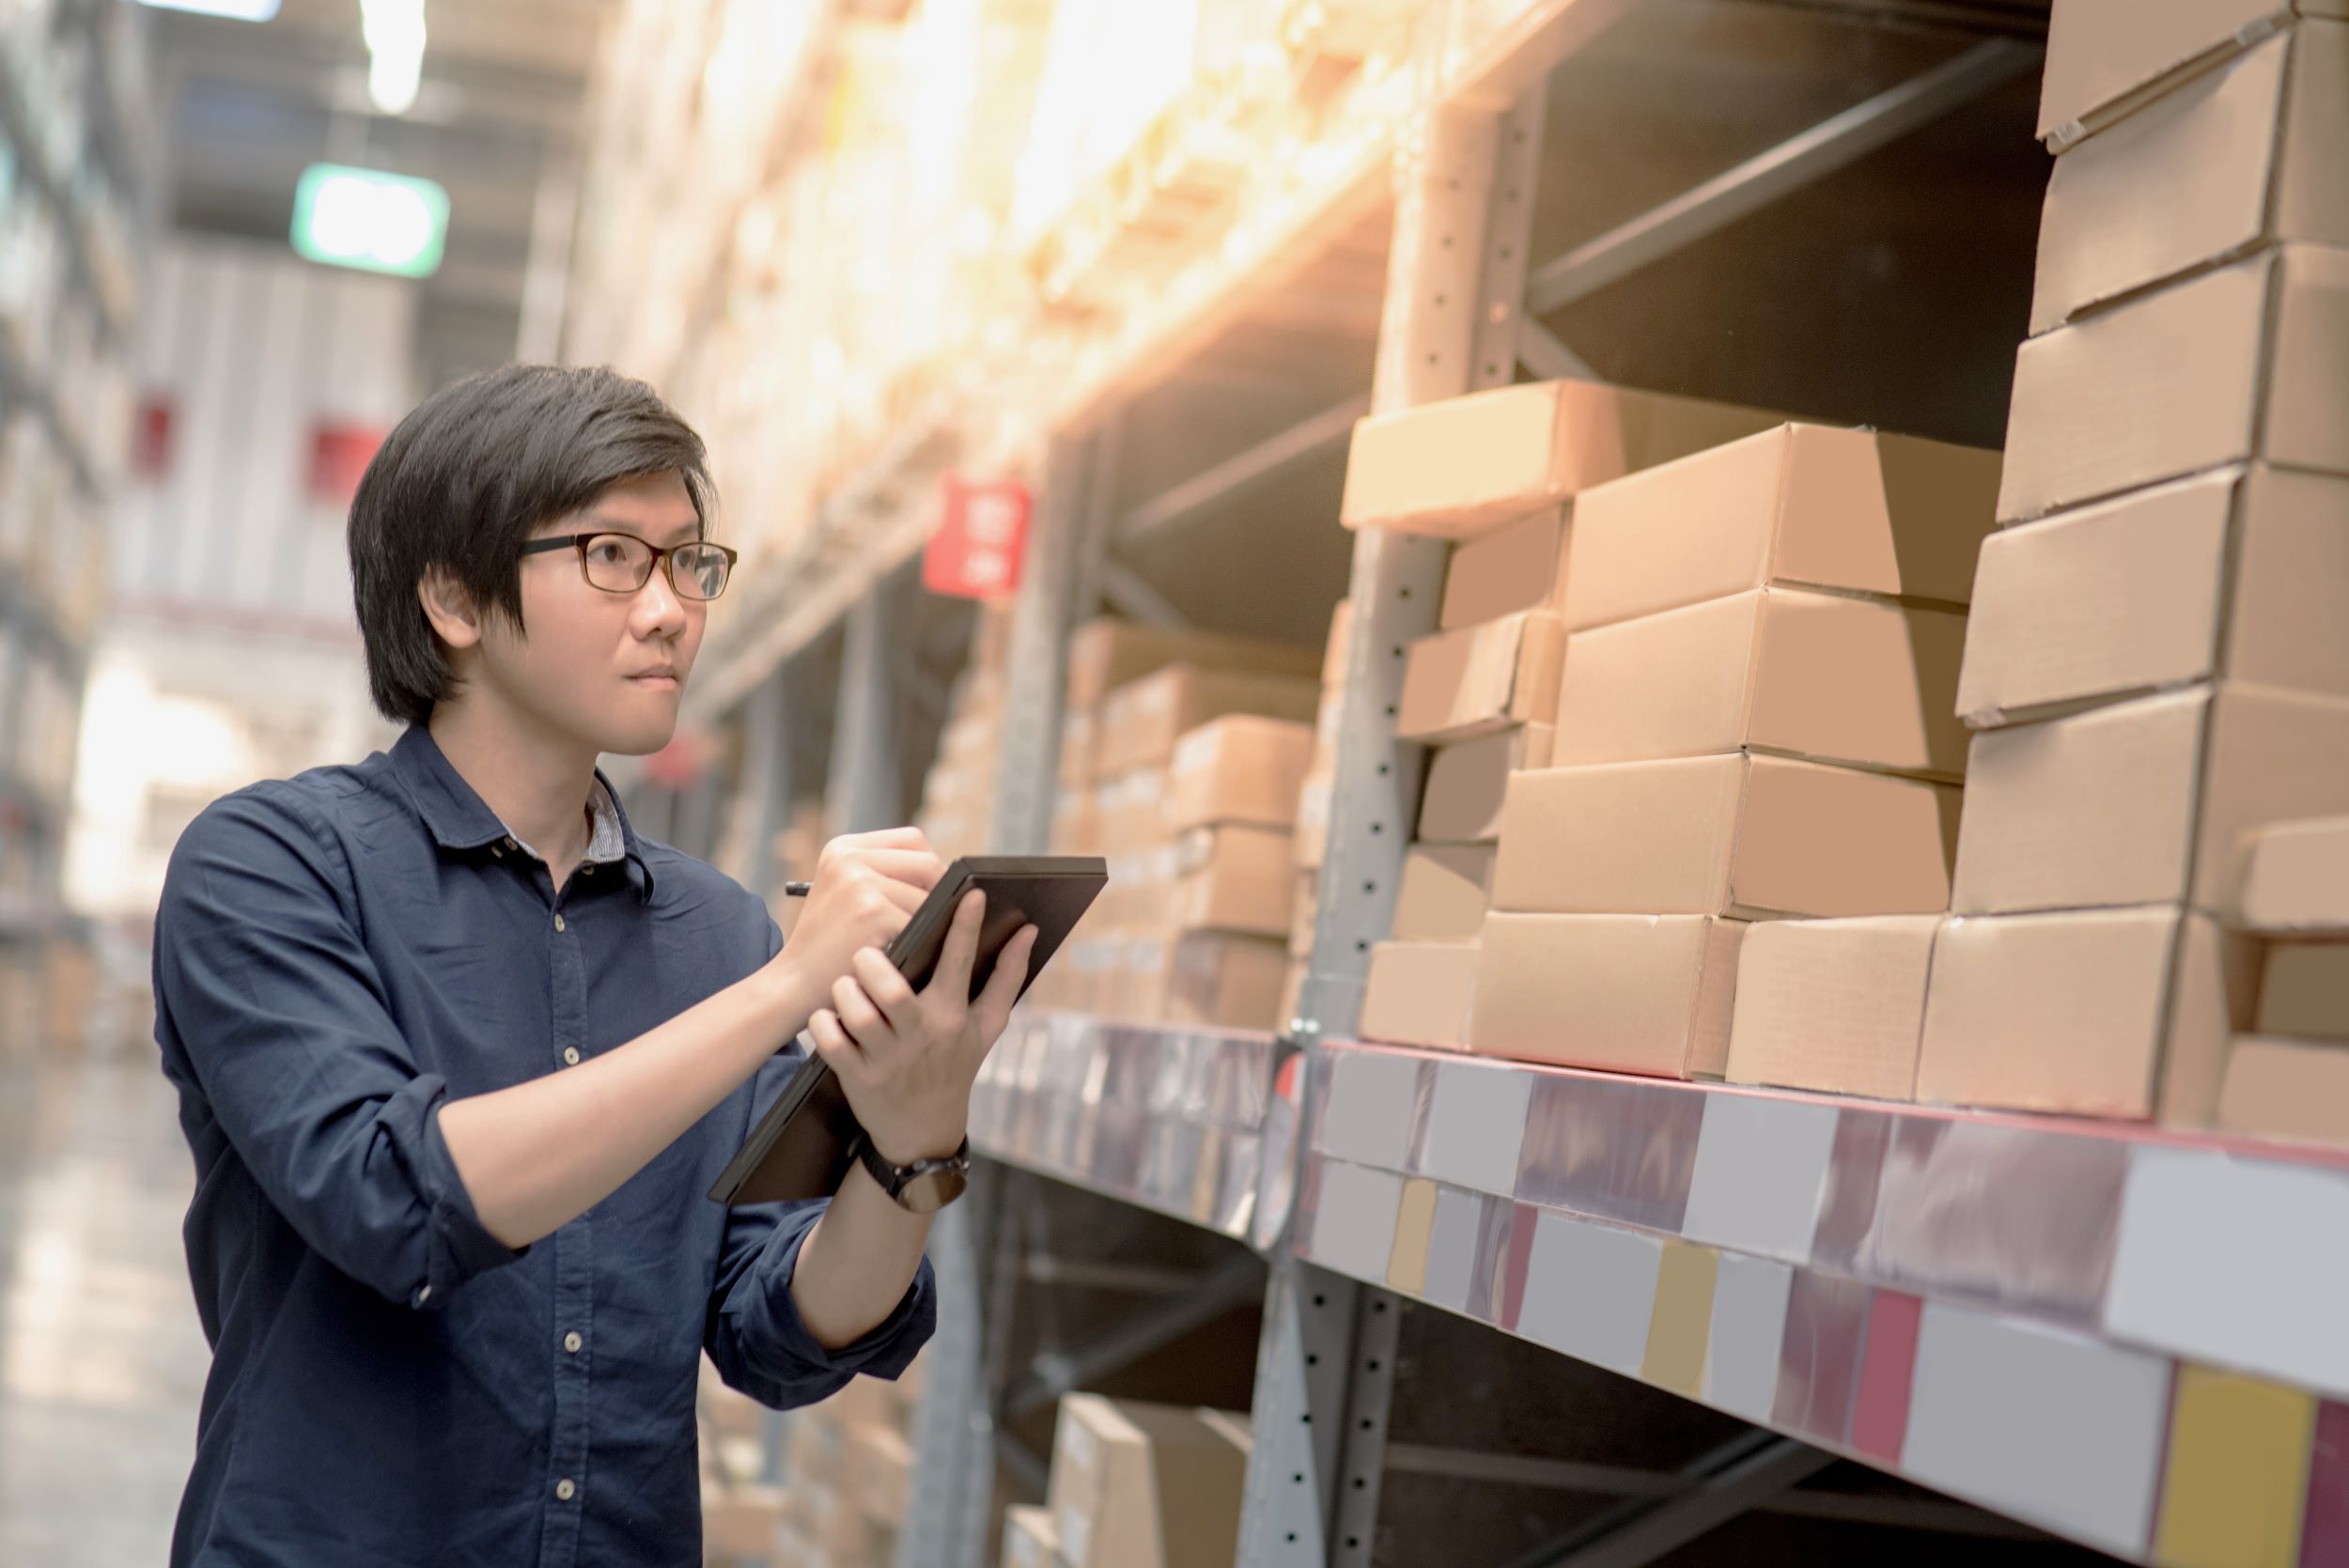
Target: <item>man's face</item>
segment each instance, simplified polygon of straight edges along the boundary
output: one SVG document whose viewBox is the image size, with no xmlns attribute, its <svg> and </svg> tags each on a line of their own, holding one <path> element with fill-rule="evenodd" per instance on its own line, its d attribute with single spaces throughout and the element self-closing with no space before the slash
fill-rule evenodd
<svg viewBox="0 0 2349 1568">
<path fill-rule="evenodd" d="M 520 571 L 525 638 L 495 615 L 484 623 L 477 680 L 494 690 L 508 709 L 530 715 L 565 738 L 583 741 L 598 752 L 641 756 L 661 750 L 674 736 L 681 696 L 704 633 L 708 603 L 677 596 L 661 562 L 635 593 L 611 593 L 587 582 L 576 549 L 523 556 Z M 611 532 L 630 535 L 664 549 L 701 536 L 701 523 L 681 476 L 668 473 L 621 482 L 579 513 L 542 525 L 533 537 Z"/>
</svg>

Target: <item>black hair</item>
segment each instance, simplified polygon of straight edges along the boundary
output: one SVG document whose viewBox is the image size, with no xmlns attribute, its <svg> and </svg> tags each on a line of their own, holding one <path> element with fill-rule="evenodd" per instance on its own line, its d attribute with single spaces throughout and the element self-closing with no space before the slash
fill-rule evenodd
<svg viewBox="0 0 2349 1568">
<path fill-rule="evenodd" d="M 347 534 L 371 698 L 385 718 L 413 724 L 427 722 L 436 703 L 452 696 L 455 672 L 418 599 L 417 584 L 433 567 L 445 570 L 476 605 L 521 629 L 521 550 L 539 525 L 584 507 L 617 482 L 672 472 L 683 478 L 707 532 L 711 490 L 702 439 L 647 385 L 606 368 L 516 365 L 467 377 L 436 393 L 401 420 L 372 458 L 354 494 Z"/>
</svg>

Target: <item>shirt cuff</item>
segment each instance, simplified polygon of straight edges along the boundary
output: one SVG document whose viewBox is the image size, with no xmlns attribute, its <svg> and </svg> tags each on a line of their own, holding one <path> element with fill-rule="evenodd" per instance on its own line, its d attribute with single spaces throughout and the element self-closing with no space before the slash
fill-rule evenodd
<svg viewBox="0 0 2349 1568">
<path fill-rule="evenodd" d="M 758 1272 L 759 1294 L 768 1301 L 768 1335 L 790 1361 L 813 1369 L 894 1380 L 906 1370 L 934 1332 L 936 1321 L 936 1283 L 931 1263 L 924 1257 L 909 1288 L 888 1318 L 858 1341 L 838 1350 L 826 1349 L 806 1327 L 791 1289 L 801 1249 L 826 1205 L 811 1205 L 801 1225 L 772 1236 Z"/>
<path fill-rule="evenodd" d="M 425 1280 L 410 1305 L 428 1309 L 442 1305 L 459 1285 L 480 1274 L 516 1261 L 529 1250 L 509 1248 L 483 1226 L 444 1139 L 438 1117 L 446 1089 L 435 1082 L 422 1118 L 421 1138 L 423 1189 L 429 1205 Z"/>
</svg>

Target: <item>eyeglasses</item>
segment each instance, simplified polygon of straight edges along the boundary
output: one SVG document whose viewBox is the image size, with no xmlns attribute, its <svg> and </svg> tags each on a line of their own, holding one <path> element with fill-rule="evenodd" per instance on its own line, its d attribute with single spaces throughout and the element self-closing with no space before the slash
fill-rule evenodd
<svg viewBox="0 0 2349 1568">
<path fill-rule="evenodd" d="M 596 589 L 615 594 L 632 594 L 645 587 L 656 564 L 661 564 L 671 588 L 681 598 L 704 601 L 715 599 L 723 592 L 739 552 L 703 539 L 663 549 L 628 533 L 603 532 L 555 536 L 526 544 L 520 552 L 526 556 L 576 547 L 585 581 Z"/>
</svg>

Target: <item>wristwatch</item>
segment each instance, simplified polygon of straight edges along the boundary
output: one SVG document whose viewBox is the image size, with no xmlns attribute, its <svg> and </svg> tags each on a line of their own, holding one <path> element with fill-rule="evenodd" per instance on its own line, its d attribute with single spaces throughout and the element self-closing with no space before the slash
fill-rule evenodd
<svg viewBox="0 0 2349 1568">
<path fill-rule="evenodd" d="M 943 1159 L 923 1159 L 902 1167 L 892 1164 L 875 1146 L 869 1138 L 860 1133 L 855 1141 L 855 1156 L 868 1173 L 901 1208 L 918 1215 L 935 1214 L 963 1195 L 968 1187 L 971 1169 L 970 1144 L 967 1137 L 955 1154 Z"/>
</svg>

